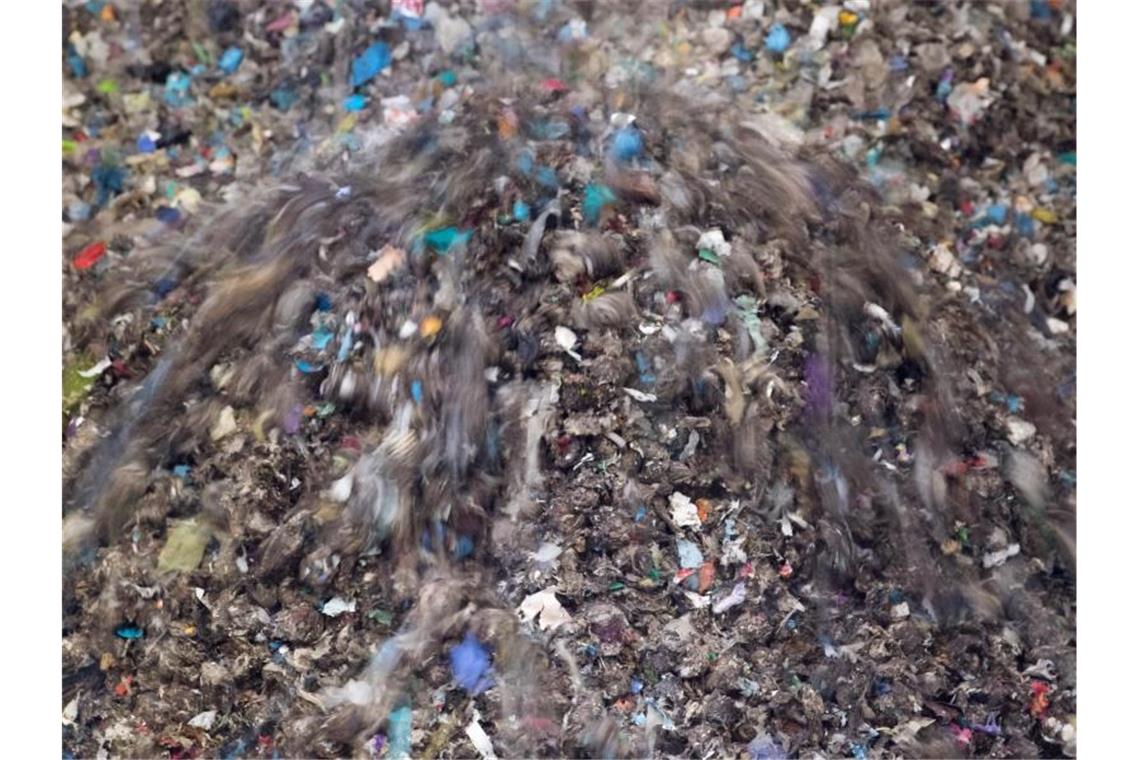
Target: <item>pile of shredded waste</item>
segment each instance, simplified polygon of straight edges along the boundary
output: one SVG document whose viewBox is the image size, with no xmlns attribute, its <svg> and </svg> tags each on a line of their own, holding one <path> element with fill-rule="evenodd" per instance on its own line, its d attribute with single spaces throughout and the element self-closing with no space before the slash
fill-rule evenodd
<svg viewBox="0 0 1140 760">
<path fill-rule="evenodd" d="M 348 162 L 335 150 L 253 180 L 223 208 L 202 211 L 177 234 L 105 258 L 69 295 L 64 458 L 64 749 L 76 756 L 623 756 L 1031 756 L 1075 745 L 1075 513 L 1062 476 L 1073 463 L 1072 343 L 1058 344 L 1020 291 L 994 286 L 975 300 L 948 286 L 947 218 L 875 181 L 832 150 L 788 135 L 737 101 L 670 74 L 609 87 L 520 78 L 495 58 L 440 117 L 366 134 Z"/>
</svg>

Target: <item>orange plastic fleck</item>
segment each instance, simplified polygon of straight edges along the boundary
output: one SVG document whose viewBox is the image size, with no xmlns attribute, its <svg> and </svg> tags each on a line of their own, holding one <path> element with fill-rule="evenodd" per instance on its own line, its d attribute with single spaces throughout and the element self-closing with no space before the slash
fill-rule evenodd
<svg viewBox="0 0 1140 760">
<path fill-rule="evenodd" d="M 711 562 L 707 562 L 700 567 L 698 575 L 699 584 L 698 589 L 702 594 L 709 589 L 715 580 L 715 565 Z"/>
</svg>

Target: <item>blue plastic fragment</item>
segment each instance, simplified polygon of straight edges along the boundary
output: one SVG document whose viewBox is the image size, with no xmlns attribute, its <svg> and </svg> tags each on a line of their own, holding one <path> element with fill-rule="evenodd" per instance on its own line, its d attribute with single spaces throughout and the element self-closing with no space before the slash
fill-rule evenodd
<svg viewBox="0 0 1140 760">
<path fill-rule="evenodd" d="M 437 78 L 445 87 L 453 87 L 457 82 L 457 75 L 453 70 L 447 69 L 440 73 Z"/>
<path fill-rule="evenodd" d="M 451 226 L 430 231 L 425 234 L 423 238 L 425 244 L 438 253 L 445 253 L 453 246 L 458 244 L 462 245 L 469 241 L 473 235 L 473 230 L 460 231 L 457 227 Z"/>
<path fill-rule="evenodd" d="M 1018 212 L 1015 217 L 1015 222 L 1018 234 L 1024 237 L 1033 237 L 1035 230 L 1034 221 L 1029 213 Z"/>
<path fill-rule="evenodd" d="M 787 756 L 776 740 L 766 734 L 761 734 L 753 739 L 748 746 L 748 754 L 749 760 L 785 760 Z"/>
<path fill-rule="evenodd" d="M 639 375 L 639 379 L 642 383 L 649 384 L 654 383 L 656 379 L 655 375 L 652 371 L 652 363 L 643 353 L 639 352 L 635 356 L 635 360 Z"/>
<path fill-rule="evenodd" d="M 631 681 L 631 685 L 630 689 L 631 693 L 635 695 L 640 694 L 643 689 L 643 683 L 635 677 Z"/>
<path fill-rule="evenodd" d="M 248 746 L 248 742 L 243 736 L 226 745 L 221 750 L 221 757 L 225 760 L 235 760 L 243 755 L 246 751 Z"/>
<path fill-rule="evenodd" d="M 314 374 L 320 372 L 324 367 L 320 365 L 316 365 L 304 360 L 295 360 L 294 363 L 298 370 L 305 374 Z"/>
<path fill-rule="evenodd" d="M 160 298 L 164 297 L 176 288 L 179 282 L 173 277 L 161 277 L 155 284 L 152 291 Z"/>
<path fill-rule="evenodd" d="M 488 689 L 492 684 L 490 653 L 474 634 L 468 632 L 461 643 L 452 647 L 449 653 L 453 676 L 462 688 L 471 694 L 479 694 Z"/>
<path fill-rule="evenodd" d="M 218 62 L 219 67 L 225 74 L 232 74 L 238 69 L 244 57 L 244 53 L 240 48 L 234 47 L 230 47 L 224 51 Z"/>
<path fill-rule="evenodd" d="M 164 99 L 167 104 L 173 107 L 180 107 L 186 104 L 189 99 L 188 95 L 191 82 L 191 77 L 184 72 L 174 71 L 169 74 L 165 84 L 164 95 Z"/>
<path fill-rule="evenodd" d="M 789 33 L 784 25 L 780 23 L 776 23 L 771 28 L 765 39 L 765 46 L 768 51 L 778 54 L 785 52 L 791 44 L 791 38 Z"/>
<path fill-rule="evenodd" d="M 535 180 L 542 186 L 552 189 L 557 189 L 559 185 L 558 177 L 556 171 L 552 168 L 548 166 L 540 166 L 535 174 Z"/>
<path fill-rule="evenodd" d="M 644 505 L 639 505 L 634 517 L 635 523 L 640 523 L 646 518 L 647 514 L 647 507 Z"/>
<path fill-rule="evenodd" d="M 407 14 L 396 12 L 394 16 L 398 17 L 404 28 L 410 31 L 417 31 L 425 27 L 428 24 L 422 18 L 418 18 Z"/>
<path fill-rule="evenodd" d="M 588 27 L 585 21 L 581 19 L 573 19 L 562 26 L 559 30 L 557 36 L 560 43 L 567 43 L 588 38 Z"/>
<path fill-rule="evenodd" d="M 140 152 L 146 154 L 153 153 L 156 149 L 155 141 L 146 132 L 138 136 L 137 147 Z"/>
<path fill-rule="evenodd" d="M 936 90 L 936 99 L 944 103 L 952 90 L 952 86 L 954 73 L 952 69 L 946 69 L 940 77 Z"/>
<path fill-rule="evenodd" d="M 331 297 L 327 293 L 321 292 L 316 295 L 316 299 L 315 306 L 316 310 L 324 312 L 331 311 L 333 304 Z"/>
<path fill-rule="evenodd" d="M 519 199 L 514 202 L 512 211 L 513 218 L 517 221 L 525 221 L 530 218 L 531 210 L 530 205 L 520 199 Z"/>
<path fill-rule="evenodd" d="M 529 176 L 533 169 L 534 163 L 534 158 L 532 153 L 528 150 L 520 153 L 515 162 L 516 169 L 525 176 Z"/>
<path fill-rule="evenodd" d="M 350 112 L 357 112 L 362 110 L 368 105 L 368 98 L 361 94 L 353 94 L 345 99 L 343 102 L 344 109 Z"/>
<path fill-rule="evenodd" d="M 88 72 L 86 63 L 82 56 L 77 51 L 73 45 L 69 43 L 67 49 L 67 60 L 73 76 L 80 79 L 86 77 Z"/>
<path fill-rule="evenodd" d="M 586 186 L 582 205 L 583 213 L 588 224 L 595 227 L 600 220 L 602 210 L 605 206 L 616 202 L 616 197 L 613 192 L 608 186 L 594 183 L 590 183 Z"/>
<path fill-rule="evenodd" d="M 166 206 L 161 206 L 156 209 L 155 215 L 157 220 L 166 224 L 175 225 L 181 220 L 181 213 L 177 208 Z"/>
<path fill-rule="evenodd" d="M 369 46 L 365 51 L 352 62 L 351 73 L 351 85 L 354 89 L 370 81 L 391 63 L 391 53 L 389 47 L 386 43 L 378 41 Z"/>
<path fill-rule="evenodd" d="M 704 561 L 703 555 L 696 543 L 687 539 L 679 538 L 676 541 L 680 567 L 690 569 L 695 569 L 700 567 Z"/>
<path fill-rule="evenodd" d="M 173 466 L 172 471 L 173 475 L 185 482 L 188 480 L 189 474 L 191 469 L 189 465 L 182 464 Z"/>
<path fill-rule="evenodd" d="M 285 87 L 281 87 L 272 91 L 270 95 L 270 99 L 273 105 L 279 110 L 286 111 L 299 100 L 299 96 L 291 89 Z"/>
<path fill-rule="evenodd" d="M 886 107 L 880 107 L 873 110 L 859 112 L 856 114 L 857 118 L 868 121 L 885 120 L 890 118 L 891 114 L 891 110 Z"/>
<path fill-rule="evenodd" d="M 388 758 L 400 758 L 411 754 L 412 736 L 412 712 L 410 707 L 405 705 L 393 710 L 388 717 Z"/>
<path fill-rule="evenodd" d="M 474 543 L 472 538 L 465 535 L 460 535 L 457 540 L 454 552 L 457 559 L 464 559 L 472 555 L 474 551 Z"/>
<path fill-rule="evenodd" d="M 348 360 L 353 344 L 353 333 L 351 328 L 344 333 L 337 354 L 337 362 L 343 362 Z"/>
<path fill-rule="evenodd" d="M 621 161 L 630 161 L 636 158 L 641 154 L 643 147 L 642 135 L 638 129 L 632 126 L 628 126 L 621 129 L 615 134 L 611 150 L 612 156 Z"/>
<path fill-rule="evenodd" d="M 1052 16 L 1052 12 L 1047 3 L 1043 0 L 1030 0 L 1030 15 L 1032 19 L 1039 20 L 1049 20 Z"/>
<path fill-rule="evenodd" d="M 571 132 L 570 126 L 567 122 L 560 120 L 537 120 L 528 124 L 528 128 L 533 138 L 537 140 L 555 140 L 563 138 Z"/>
<path fill-rule="evenodd" d="M 999 225 L 1004 224 L 1008 211 L 1008 207 L 1004 204 L 993 204 L 988 207 L 986 213 L 987 218 L 992 222 Z"/>
<path fill-rule="evenodd" d="M 716 326 L 722 325 L 726 321 L 728 314 L 728 309 L 727 304 L 722 301 L 718 301 L 713 303 L 704 310 L 701 315 L 702 320 L 711 325 Z"/>
<path fill-rule="evenodd" d="M 743 42 L 737 41 L 732 46 L 730 49 L 731 54 L 741 62 L 751 62 L 754 58 L 754 54 L 744 46 Z"/>
<path fill-rule="evenodd" d="M 414 401 L 417 405 L 421 404 L 423 399 L 423 389 L 422 382 L 418 379 L 412 381 L 410 388 L 411 395 Z"/>
<path fill-rule="evenodd" d="M 327 347 L 334 337 L 334 333 L 326 327 L 320 327 L 312 333 L 311 339 L 313 347 L 322 352 Z"/>
<path fill-rule="evenodd" d="M 90 218 L 92 214 L 92 209 L 90 204 L 77 200 L 68 205 L 68 215 L 71 221 L 84 221 Z"/>
<path fill-rule="evenodd" d="M 92 171 L 91 178 L 97 189 L 96 204 L 102 206 L 108 202 L 111 197 L 123 191 L 126 172 L 122 167 L 110 164 L 102 164 Z"/>
<path fill-rule="evenodd" d="M 144 637 L 144 631 L 140 626 L 129 624 L 125 624 L 118 626 L 115 630 L 115 635 L 122 639 L 131 640 L 136 640 Z"/>
</svg>

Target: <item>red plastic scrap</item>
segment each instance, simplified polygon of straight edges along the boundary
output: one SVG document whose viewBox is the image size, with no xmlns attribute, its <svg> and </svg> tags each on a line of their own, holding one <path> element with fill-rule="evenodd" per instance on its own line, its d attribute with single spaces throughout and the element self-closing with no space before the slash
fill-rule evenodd
<svg viewBox="0 0 1140 760">
<path fill-rule="evenodd" d="M 86 246 L 74 257 L 73 262 L 74 267 L 79 270 L 86 270 L 93 266 L 98 260 L 102 258 L 106 251 L 106 244 L 102 241 L 97 241 Z"/>
<path fill-rule="evenodd" d="M 293 24 L 294 18 L 293 11 L 289 11 L 284 14 L 273 21 L 269 22 L 265 27 L 266 32 L 281 32 L 289 28 Z"/>
<path fill-rule="evenodd" d="M 699 584 L 698 589 L 700 593 L 706 592 L 712 585 L 715 579 L 715 565 L 711 562 L 706 562 L 699 568 L 698 575 Z"/>
<path fill-rule="evenodd" d="M 423 0 L 393 0 L 392 9 L 406 15 L 418 18 L 424 14 L 424 4 Z"/>
<path fill-rule="evenodd" d="M 945 466 L 943 469 L 944 474 L 951 477 L 962 477 L 970 470 L 970 464 L 966 461 L 955 461 Z"/>
<path fill-rule="evenodd" d="M 965 747 L 971 743 L 973 737 L 973 733 L 971 729 L 967 727 L 962 727 L 952 723 L 950 726 L 951 731 L 954 735 L 956 741 L 960 746 Z"/>
<path fill-rule="evenodd" d="M 128 696 L 131 692 L 131 685 L 133 681 L 133 676 L 127 675 L 114 688 L 114 692 L 117 697 L 123 697 Z"/>
<path fill-rule="evenodd" d="M 560 79 L 554 78 L 547 78 L 541 82 L 541 88 L 549 92 L 565 92 L 568 88 Z"/>
<path fill-rule="evenodd" d="M 785 561 L 780 567 L 778 571 L 780 576 L 784 578 L 787 578 L 791 576 L 793 572 L 791 565 Z"/>
<path fill-rule="evenodd" d="M 1041 717 L 1049 706 L 1049 702 L 1048 695 L 1050 691 L 1049 685 L 1042 681 L 1034 681 L 1031 683 L 1032 696 L 1029 705 L 1029 712 L 1035 717 Z"/>
</svg>

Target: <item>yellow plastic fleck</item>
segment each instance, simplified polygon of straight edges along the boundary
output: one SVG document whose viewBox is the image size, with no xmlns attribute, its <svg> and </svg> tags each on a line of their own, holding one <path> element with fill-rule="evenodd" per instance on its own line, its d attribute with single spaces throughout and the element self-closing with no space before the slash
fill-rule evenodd
<svg viewBox="0 0 1140 760">
<path fill-rule="evenodd" d="M 430 315 L 422 320 L 420 326 L 420 333 L 421 337 L 426 339 L 434 336 L 442 330 L 443 323 L 440 317 L 434 315 Z"/>
<path fill-rule="evenodd" d="M 605 292 L 605 287 L 599 283 L 593 287 L 590 291 L 582 295 L 582 299 L 585 303 L 591 301 L 597 298 Z"/>
</svg>

